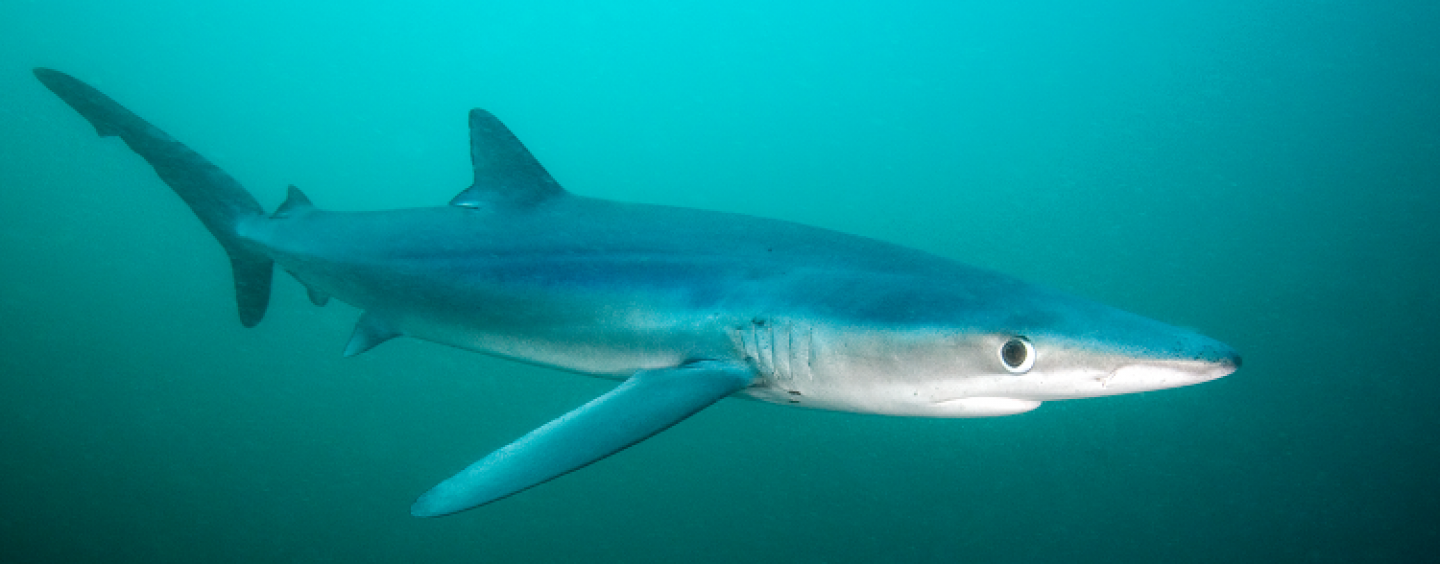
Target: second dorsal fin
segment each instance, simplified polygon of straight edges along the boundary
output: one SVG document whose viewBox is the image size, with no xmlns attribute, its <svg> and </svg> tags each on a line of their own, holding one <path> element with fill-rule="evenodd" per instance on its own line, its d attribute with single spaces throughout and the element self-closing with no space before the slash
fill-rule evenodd
<svg viewBox="0 0 1440 564">
<path fill-rule="evenodd" d="M 272 219 L 289 217 L 297 213 L 313 209 L 314 207 L 310 200 L 294 185 L 289 185 L 287 192 L 287 198 L 275 211 L 271 216 Z"/>
<path fill-rule="evenodd" d="M 487 111 L 476 108 L 469 115 L 472 166 L 474 170 L 474 183 L 452 200 L 451 205 L 476 208 L 528 208 L 565 193 L 563 189 L 514 135 L 500 121 Z"/>
</svg>

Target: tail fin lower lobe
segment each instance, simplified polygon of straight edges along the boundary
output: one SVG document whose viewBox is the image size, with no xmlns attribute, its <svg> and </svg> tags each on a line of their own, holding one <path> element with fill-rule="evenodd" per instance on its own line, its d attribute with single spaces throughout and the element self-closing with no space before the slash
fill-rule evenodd
<svg viewBox="0 0 1440 564">
<path fill-rule="evenodd" d="M 153 166 L 160 178 L 182 198 L 225 249 L 230 259 L 234 276 L 240 320 L 245 327 L 254 327 L 263 317 L 268 304 L 274 263 L 263 251 L 246 242 L 236 231 L 240 221 L 264 216 L 262 207 L 237 181 L 200 155 L 120 105 L 94 88 L 62 72 L 38 67 L 33 73 L 48 88 L 90 122 L 100 136 L 118 136 L 135 152 Z"/>
</svg>

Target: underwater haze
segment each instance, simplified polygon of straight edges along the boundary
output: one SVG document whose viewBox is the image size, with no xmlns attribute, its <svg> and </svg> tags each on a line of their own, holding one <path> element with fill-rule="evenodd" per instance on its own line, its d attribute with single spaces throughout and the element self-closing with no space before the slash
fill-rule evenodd
<svg viewBox="0 0 1440 564">
<path fill-rule="evenodd" d="M 0 562 L 1425 562 L 1440 553 L 1440 34 L 1440 2 L 1182 0 L 1177 2 L 442 2 L 5 0 L 0 11 Z M 228 262 L 219 246 L 147 164 L 114 138 L 104 139 L 30 74 L 39 65 L 81 78 L 213 160 L 272 210 L 295 183 L 322 209 L 357 210 L 442 205 L 471 182 L 466 111 L 483 106 L 505 122 L 567 190 L 585 196 L 752 214 L 882 239 L 999 271 L 1208 334 L 1242 351 L 1245 368 L 1213 383 L 1143 394 L 1046 403 L 1030 414 L 984 419 L 898 418 L 791 409 L 729 399 L 612 458 L 490 506 L 435 520 L 410 517 L 414 497 L 484 454 L 610 389 L 612 383 L 402 338 L 349 360 L 340 356 L 359 311 L 342 304 L 313 308 L 299 283 L 278 275 L 268 318 L 253 330 L 238 324 Z"/>
</svg>

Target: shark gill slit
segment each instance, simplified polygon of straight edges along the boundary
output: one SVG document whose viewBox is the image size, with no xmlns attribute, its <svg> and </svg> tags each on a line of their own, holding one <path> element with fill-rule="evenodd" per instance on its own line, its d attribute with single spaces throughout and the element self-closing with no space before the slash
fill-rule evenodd
<svg viewBox="0 0 1440 564">
<path fill-rule="evenodd" d="M 810 329 L 808 325 L 798 324 L 793 327 L 790 338 L 791 342 L 790 346 L 792 370 L 797 379 L 803 378 L 807 380 L 812 379 L 809 368 L 809 338 Z"/>
<path fill-rule="evenodd" d="M 752 325 L 752 330 L 757 345 L 758 353 L 757 358 L 761 367 L 762 374 L 773 377 L 776 374 L 773 359 L 773 337 L 766 323 L 762 320 L 756 320 Z"/>
<path fill-rule="evenodd" d="M 747 361 L 751 362 L 760 375 L 778 381 L 814 381 L 812 367 L 814 352 L 812 328 L 807 324 L 787 321 L 783 323 L 757 318 L 742 327 L 731 330 L 732 341 Z"/>
<path fill-rule="evenodd" d="M 791 324 L 770 324 L 772 342 L 772 360 L 778 379 L 790 380 L 794 376 L 791 365 L 790 348 L 790 336 Z"/>
</svg>

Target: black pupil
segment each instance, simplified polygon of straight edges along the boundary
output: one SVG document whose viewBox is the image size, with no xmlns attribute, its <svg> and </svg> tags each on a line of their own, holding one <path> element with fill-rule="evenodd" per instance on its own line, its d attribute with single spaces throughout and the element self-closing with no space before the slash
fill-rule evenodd
<svg viewBox="0 0 1440 564">
<path fill-rule="evenodd" d="M 1001 351 L 1001 355 L 1003 360 L 1008 367 L 1015 368 L 1020 366 L 1025 362 L 1027 354 L 1025 345 L 1020 339 L 1011 339 L 1004 344 Z"/>
</svg>

